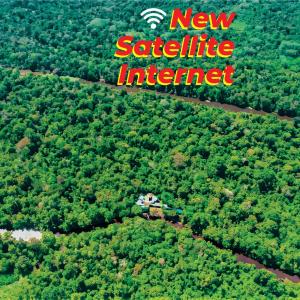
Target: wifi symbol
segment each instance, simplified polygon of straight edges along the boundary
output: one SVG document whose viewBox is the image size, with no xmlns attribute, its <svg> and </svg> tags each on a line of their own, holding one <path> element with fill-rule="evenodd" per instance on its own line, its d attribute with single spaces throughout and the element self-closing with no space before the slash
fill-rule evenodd
<svg viewBox="0 0 300 300">
<path fill-rule="evenodd" d="M 147 20 L 148 21 L 146 22 L 151 24 L 151 29 L 154 29 L 158 26 L 154 23 L 158 23 L 158 24 L 165 18 L 163 17 L 167 15 L 166 14 L 163 10 L 156 8 L 151 8 L 144 10 L 141 14 L 145 20 Z"/>
</svg>

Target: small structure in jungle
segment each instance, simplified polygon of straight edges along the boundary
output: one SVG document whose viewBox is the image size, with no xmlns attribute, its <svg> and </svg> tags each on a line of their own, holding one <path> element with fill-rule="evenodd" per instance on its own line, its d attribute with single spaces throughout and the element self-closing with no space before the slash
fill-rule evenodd
<svg viewBox="0 0 300 300">
<path fill-rule="evenodd" d="M 165 204 L 163 205 L 159 199 L 153 194 L 151 193 L 149 193 L 144 196 L 145 195 L 140 195 L 136 204 L 142 207 L 154 207 L 167 208 L 169 207 Z"/>
<path fill-rule="evenodd" d="M 144 215 L 148 218 L 150 217 L 148 216 L 154 217 L 165 218 L 165 214 L 164 211 L 171 211 L 176 214 L 181 214 L 182 210 L 180 209 L 176 209 L 172 208 L 167 205 L 162 203 L 154 194 L 150 193 L 149 193 L 145 195 L 140 195 L 136 203 L 137 205 L 141 207 Z"/>
</svg>

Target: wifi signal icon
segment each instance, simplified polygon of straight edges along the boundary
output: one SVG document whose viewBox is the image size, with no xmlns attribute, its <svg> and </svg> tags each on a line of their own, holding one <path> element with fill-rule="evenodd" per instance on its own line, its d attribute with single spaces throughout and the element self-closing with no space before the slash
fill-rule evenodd
<svg viewBox="0 0 300 300">
<path fill-rule="evenodd" d="M 147 23 L 151 24 L 151 29 L 155 29 L 157 26 L 156 22 L 157 23 L 159 24 L 164 18 L 167 14 L 162 10 L 157 8 L 151 8 L 144 10 L 141 14 L 141 15 L 146 21 L 147 19 Z"/>
</svg>

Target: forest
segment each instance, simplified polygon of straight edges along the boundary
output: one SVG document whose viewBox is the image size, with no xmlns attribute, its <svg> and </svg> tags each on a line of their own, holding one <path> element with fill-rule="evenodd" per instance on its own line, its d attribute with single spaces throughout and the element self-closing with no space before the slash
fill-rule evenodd
<svg viewBox="0 0 300 300">
<path fill-rule="evenodd" d="M 47 1 L 39 0 L 6 0 L 1 2 L 0 17 L 0 300 L 156 299 L 161 300 L 219 299 L 300 299 L 300 286 L 286 279 L 280 279 L 269 271 L 240 261 L 235 254 L 242 254 L 270 268 L 279 269 L 289 275 L 300 275 L 300 61 L 299 0 L 265 0 L 171 1 L 126 1 L 78 0 Z M 151 53 L 142 59 L 131 55 L 125 58 L 115 57 L 116 43 L 121 36 L 132 36 L 136 40 L 153 41 L 159 36 L 163 42 L 201 35 L 221 41 L 231 40 L 235 47 L 231 57 L 190 57 L 153 57 Z M 124 89 L 116 87 L 121 64 L 127 64 L 128 68 L 188 70 L 196 67 L 204 73 L 213 68 L 223 69 L 234 67 L 233 84 L 227 87 L 223 82 L 216 86 L 190 84 L 139 86 L 143 88 Z M 222 12 L 237 14 L 228 30 L 196 29 L 169 28 L 172 9 L 176 8 L 218 15 Z M 151 192 L 162 201 L 164 217 L 160 220 L 148 217 L 136 203 L 140 196 Z M 153 31 L 139 13 L 150 7 L 158 7 L 166 12 L 166 18 Z M 7 231 L 31 228 L 42 233 L 42 240 L 18 241 Z M 202 101 L 215 102 L 264 111 L 264 115 L 229 111 L 204 105 Z M 175 95 L 193 98 L 192 103 Z"/>
<path fill-rule="evenodd" d="M 129 67 L 145 67 L 155 64 L 160 68 L 169 67 L 173 69 L 199 67 L 206 71 L 214 67 L 221 69 L 230 64 L 236 69 L 234 83 L 231 87 L 220 85 L 213 88 L 204 83 L 200 86 L 192 85 L 166 86 L 154 85 L 156 90 L 208 100 L 277 113 L 293 117 L 300 116 L 299 96 L 300 92 L 299 76 L 300 72 L 299 8 L 299 1 L 269 0 L 245 1 L 241 0 L 197 1 L 172 1 L 173 5 L 168 1 L 151 0 L 147 1 L 111 1 L 89 0 L 67 1 L 7 0 L 2 3 L 0 14 L 0 64 L 9 67 L 13 66 L 25 69 L 50 71 L 59 75 L 67 75 L 95 81 L 101 79 L 116 85 L 119 69 L 124 60 L 114 57 L 116 41 L 123 35 L 129 35 L 140 39 L 153 40 L 158 34 L 164 40 L 180 40 L 186 35 L 206 34 L 210 37 L 214 36 L 218 40 L 231 40 L 237 45 L 232 58 L 155 58 L 151 55 L 146 59 L 128 58 Z M 236 17 L 228 30 L 213 30 L 209 27 L 203 30 L 183 29 L 170 30 L 169 26 L 172 10 L 177 7 L 183 9 L 192 8 L 193 13 L 201 12 L 218 14 L 222 11 L 227 13 L 236 12 Z M 159 7 L 168 14 L 165 19 L 154 32 L 140 16 L 140 12 L 149 7 Z"/>
<path fill-rule="evenodd" d="M 280 121 L 274 116 L 259 116 L 235 113 L 182 102 L 150 93 L 128 94 L 124 91 L 112 90 L 101 85 L 82 84 L 78 81 L 52 75 L 20 77 L 19 71 L 0 70 L 1 117 L 0 124 L 0 202 L 0 228 L 12 229 L 33 228 L 65 233 L 86 231 L 110 223 L 115 219 L 140 215 L 140 210 L 134 205 L 140 193 L 152 192 L 160 197 L 166 204 L 183 209 L 183 221 L 191 226 L 194 231 L 227 248 L 239 250 L 270 266 L 275 266 L 294 274 L 300 274 L 299 231 L 299 213 L 300 129 L 290 121 Z"/>
<path fill-rule="evenodd" d="M 0 279 L 0 299 L 46 299 L 70 299 L 79 300 L 88 299 L 229 299 L 297 299 L 300 295 L 299 285 L 281 282 L 268 272 L 249 265 L 237 264 L 235 259 L 229 251 L 219 250 L 207 242 L 200 240 L 193 240 L 191 230 L 179 231 L 162 221 L 149 222 L 140 218 L 126 220 L 124 224 L 115 224 L 103 229 L 98 229 L 87 233 L 64 235 L 57 238 L 51 232 L 45 236 L 42 242 L 33 242 L 29 244 L 13 241 L 8 236 L 0 240 L 0 264 L 1 268 Z M 9 279 L 12 284 L 7 286 Z"/>
</svg>

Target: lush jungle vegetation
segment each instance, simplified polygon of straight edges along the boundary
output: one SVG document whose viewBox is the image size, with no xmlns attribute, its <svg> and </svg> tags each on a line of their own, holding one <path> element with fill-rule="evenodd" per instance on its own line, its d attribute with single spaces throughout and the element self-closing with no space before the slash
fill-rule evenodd
<svg viewBox="0 0 300 300">
<path fill-rule="evenodd" d="M 294 126 L 293 122 L 280 121 L 274 116 L 264 117 L 245 114 L 235 114 L 166 98 L 149 93 L 128 95 L 123 91 L 111 90 L 100 85 L 83 84 L 52 75 L 20 77 L 18 71 L 0 70 L 0 113 L 0 228 L 15 229 L 30 227 L 64 233 L 87 231 L 125 217 L 139 216 L 140 210 L 134 204 L 140 193 L 154 192 L 168 205 L 183 209 L 183 220 L 191 226 L 194 231 L 225 247 L 243 252 L 270 266 L 275 266 L 296 274 L 300 273 L 299 215 L 300 129 Z"/>
<path fill-rule="evenodd" d="M 209 243 L 201 240 L 193 240 L 191 231 L 186 229 L 178 231 L 163 221 L 149 222 L 139 218 L 133 220 L 128 220 L 123 224 L 114 224 L 105 229 L 99 229 L 86 233 L 56 237 L 52 234 L 46 235 L 42 242 L 34 242 L 27 244 L 11 240 L 8 236 L 0 241 L 0 291 L 0 297 L 11 296 L 3 299 L 29 299 L 29 295 L 35 299 L 167 299 L 292 299 L 300 296 L 299 286 L 295 284 L 282 283 L 267 271 L 258 270 L 251 266 L 237 263 L 235 258 L 229 251 L 219 250 Z M 10 285 L 3 281 L 4 275 L 11 280 Z"/>
<path fill-rule="evenodd" d="M 199 67 L 206 70 L 231 64 L 236 70 L 233 86 L 154 86 L 155 90 L 245 107 L 296 117 L 300 117 L 300 60 L 299 1 L 293 0 L 144 1 L 65 0 L 60 1 L 20 0 L 7 0 L 1 2 L 0 17 L 0 229 L 16 229 L 33 228 L 46 232 L 42 241 L 17 242 L 7 234 L 0 237 L 0 299 L 74 299 L 300 299 L 299 285 L 280 281 L 271 273 L 237 262 L 230 249 L 247 255 L 270 267 L 279 268 L 291 274 L 300 274 L 300 121 L 280 121 L 275 115 L 261 116 L 228 112 L 184 102 L 150 92 L 127 93 L 123 90 L 111 89 L 103 85 L 83 83 L 73 77 L 116 84 L 120 65 L 127 62 L 130 67 L 146 67 L 154 63 L 160 68 Z M 137 39 L 153 40 L 157 35 L 166 40 L 181 40 L 184 35 L 198 35 L 204 33 L 219 40 L 231 39 L 236 44 L 234 55 L 229 59 L 213 58 L 156 59 L 150 56 L 144 60 L 131 57 L 126 60 L 114 57 L 116 40 L 123 35 L 132 35 Z M 235 12 L 237 16 L 229 30 L 169 30 L 171 12 L 175 7 L 192 8 L 194 12 Z M 140 218 L 142 211 L 135 203 L 139 195 L 152 192 L 168 206 L 182 210 L 181 220 L 186 226 L 180 230 L 163 221 L 147 221 Z M 148 7 L 159 7 L 168 13 L 166 19 L 153 31 L 139 14 Z M 53 73 L 45 76 L 23 76 L 14 68 Z M 166 212 L 166 219 L 179 218 L 173 211 Z M 201 234 L 206 241 L 193 238 Z"/>
<path fill-rule="evenodd" d="M 217 13 L 221 11 L 237 13 L 237 17 L 228 31 L 218 31 L 205 30 L 201 32 L 217 38 L 217 40 L 230 39 L 235 42 L 236 48 L 233 58 L 227 59 L 155 59 L 151 57 L 147 59 L 129 59 L 130 66 L 141 67 L 156 63 L 159 67 L 168 66 L 175 69 L 179 67 L 202 67 L 207 70 L 215 66 L 223 67 L 228 63 L 236 67 L 235 82 L 231 87 L 218 86 L 213 88 L 205 85 L 199 87 L 171 86 L 164 88 L 157 86 L 156 89 L 194 97 L 233 104 L 243 107 L 249 106 L 269 112 L 275 111 L 283 115 L 300 116 L 299 100 L 300 88 L 299 79 L 300 63 L 299 18 L 300 8 L 299 1 L 269 0 L 245 1 L 241 0 L 221 1 L 171 1 L 159 1 L 155 0 L 143 1 L 98 1 L 94 0 L 80 1 L 35 1 L 8 0 L 1 3 L 0 20 L 0 64 L 35 70 L 49 70 L 60 75 L 70 75 L 94 81 L 104 78 L 107 82 L 115 83 L 120 65 L 125 61 L 114 58 L 115 44 L 119 37 L 126 34 L 132 35 L 138 39 L 152 39 L 159 34 L 164 40 L 175 39 L 181 40 L 185 34 L 196 35 L 201 31 L 189 30 L 169 31 L 170 12 L 176 7 L 185 8 L 191 7 L 195 13 L 200 11 Z M 140 15 L 141 11 L 150 7 L 158 7 L 166 11 L 168 15 L 156 31 L 150 31 L 149 27 Z"/>
</svg>

